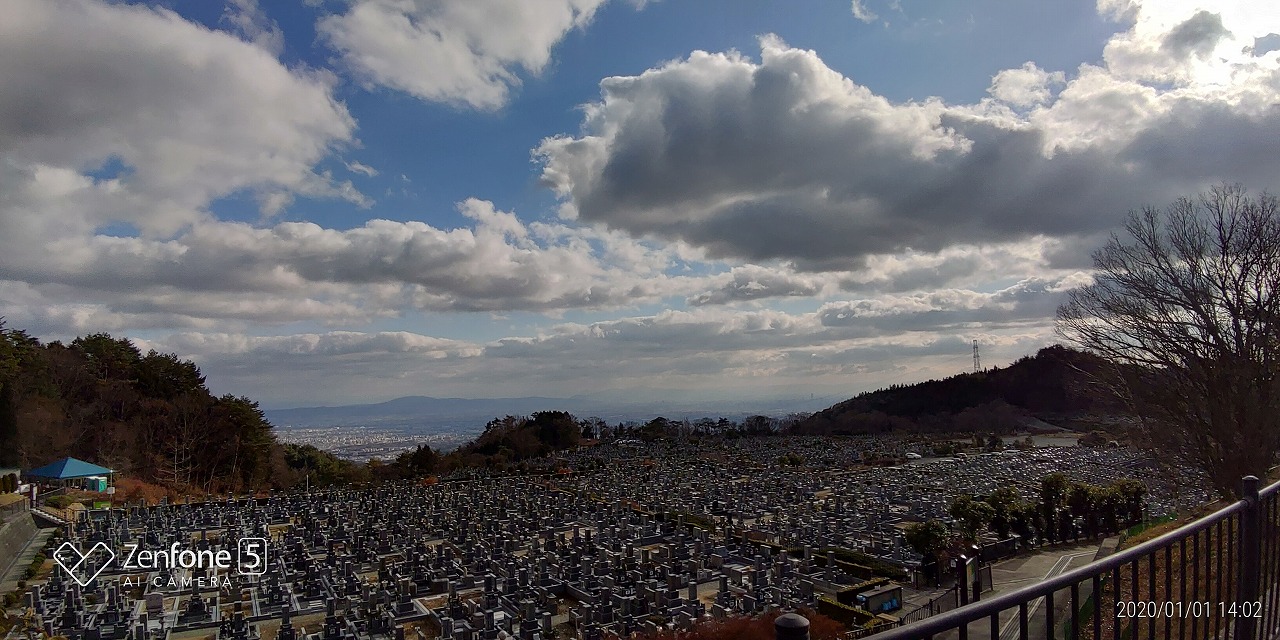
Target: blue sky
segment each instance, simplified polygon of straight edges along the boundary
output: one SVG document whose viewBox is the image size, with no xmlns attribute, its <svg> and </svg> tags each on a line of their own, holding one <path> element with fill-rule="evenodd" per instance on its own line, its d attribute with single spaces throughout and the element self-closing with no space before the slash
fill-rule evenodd
<svg viewBox="0 0 1280 640">
<path fill-rule="evenodd" d="M 976 339 L 988 364 L 1007 362 L 1053 341 L 1053 311 L 1069 290 L 1089 281 L 1089 255 L 1134 207 L 1163 204 L 1226 180 L 1275 191 L 1280 55 L 1280 14 L 1266 3 L 1123 0 L 1075 3 L 881 1 L 502 0 L 315 0 L 134 3 L 87 0 L 14 0 L 0 30 L 0 189 L 0 309 L 8 323 L 52 340 L 102 330 L 198 361 L 216 391 L 252 394 L 269 407 L 383 400 L 409 394 L 491 397 L 633 390 L 638 398 L 709 394 L 719 397 L 834 395 L 964 370 Z"/>
</svg>

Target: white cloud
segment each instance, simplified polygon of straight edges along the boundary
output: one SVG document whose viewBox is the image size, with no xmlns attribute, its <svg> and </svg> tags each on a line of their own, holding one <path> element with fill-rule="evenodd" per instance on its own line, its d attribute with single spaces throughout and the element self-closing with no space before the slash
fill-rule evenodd
<svg viewBox="0 0 1280 640">
<path fill-rule="evenodd" d="M 674 256 L 671 248 L 652 247 L 620 234 L 547 223 L 526 226 L 513 213 L 497 210 L 491 203 L 472 199 L 458 205 L 463 215 L 475 221 L 472 227 L 443 230 L 424 223 L 375 220 L 343 231 L 304 222 L 286 222 L 263 228 L 241 223 L 202 220 L 171 240 L 83 235 L 52 239 L 42 257 L 10 262 L 5 276 L 37 287 L 46 305 L 98 305 L 98 313 L 149 314 L 172 321 L 175 327 L 194 326 L 210 319 L 276 324 L 307 320 L 335 323 L 364 322 L 414 309 L 433 311 L 547 311 L 621 308 L 689 295 L 708 286 L 707 278 L 666 275 Z M 67 327 L 66 322 L 38 323 L 36 328 Z"/>
<path fill-rule="evenodd" d="M 1042 326 L 1050 322 L 1058 306 L 1066 301 L 1065 291 L 1089 282 L 1089 276 L 1081 271 L 1048 280 L 1037 277 L 1028 278 L 992 293 L 960 289 L 937 289 L 926 292 L 907 294 L 891 294 L 867 299 L 826 303 L 817 311 L 823 326 L 871 326 L 883 332 L 928 331 L 934 332 L 978 326 L 989 329 L 1024 325 Z"/>
<path fill-rule="evenodd" d="M 374 168 L 356 161 L 348 163 L 344 163 L 346 168 L 353 173 L 358 173 L 368 177 L 375 177 L 380 173 Z"/>
<path fill-rule="evenodd" d="M 744 265 L 733 269 L 722 276 L 715 278 L 714 288 L 689 297 L 686 302 L 691 305 L 698 306 L 784 297 L 815 297 L 834 282 L 834 277 L 823 277 L 810 274 L 798 274 L 780 266 L 769 267 L 754 265 Z"/>
<path fill-rule="evenodd" d="M 264 49 L 186 21 L 168 10 L 73 0 L 54 2 L 15 0 L 6 6 L 6 18 L 0 25 L 0 152 L 0 186 L 8 196 L 0 205 L 0 244 L 5 262 L 43 255 L 50 239 L 84 234 L 109 223 L 128 223 L 146 234 L 166 236 L 207 217 L 205 206 L 218 197 L 242 191 L 288 196 L 295 193 L 358 199 L 355 195 L 313 169 L 314 164 L 353 139 L 354 120 L 332 94 L 332 78 L 323 73 L 288 69 Z M 115 162 L 125 170 L 117 176 L 95 177 L 91 174 Z"/>
<path fill-rule="evenodd" d="M 988 91 L 995 98 L 1016 107 L 1029 107 L 1050 101 L 1052 87 L 1065 84 L 1065 74 L 1060 71 L 1051 73 L 1040 69 L 1034 63 L 1029 61 L 1019 68 L 1003 70 L 996 74 Z"/>
<path fill-rule="evenodd" d="M 851 5 L 852 12 L 855 18 L 865 23 L 871 23 L 878 19 L 878 15 L 867 8 L 864 0 L 852 0 Z"/>
<path fill-rule="evenodd" d="M 283 32 L 277 23 L 266 15 L 259 5 L 257 0 L 228 0 L 222 19 L 227 22 L 248 41 L 253 43 L 278 56 L 284 51 L 285 40 Z"/>
<path fill-rule="evenodd" d="M 1019 242 L 1045 236 L 1070 242 L 1113 228 L 1126 210 L 1192 193 L 1218 181 L 1241 181 L 1255 189 L 1276 188 L 1277 160 L 1262 149 L 1280 124 L 1280 72 L 1276 57 L 1253 57 L 1242 50 L 1276 21 L 1245 12 L 1210 14 L 1192 7 L 1160 13 L 1144 4 L 1138 12 L 1118 11 L 1138 22 L 1108 44 L 1107 66 L 1083 65 L 1073 74 L 1043 71 L 1032 63 L 996 74 L 989 98 L 974 105 L 949 105 L 935 99 L 895 104 L 833 71 L 814 52 L 790 48 L 775 37 L 762 37 L 759 63 L 736 53 L 696 53 L 636 75 L 602 80 L 600 101 L 585 105 L 581 134 L 546 138 L 537 149 L 543 180 L 561 196 L 561 216 L 649 237 L 684 241 L 724 260 L 789 261 L 808 271 L 860 269 L 871 256 L 904 252 L 938 253 L 950 246 Z M 1159 74 L 1115 52 L 1152 51 L 1161 56 Z"/>
<path fill-rule="evenodd" d="M 862 269 L 838 275 L 841 290 L 851 292 L 880 292 L 895 293 L 946 288 L 976 288 L 988 284 L 996 275 L 1007 278 L 1032 277 L 1054 278 L 1086 266 L 1082 264 L 1059 264 L 1055 258 L 1065 250 L 1069 252 L 1073 250 L 1057 239 L 1038 237 L 1027 240 L 1009 243 L 957 244 L 936 252 L 908 251 L 867 256 Z M 1090 246 L 1097 244 L 1091 240 L 1084 244 Z"/>
<path fill-rule="evenodd" d="M 166 349 L 186 354 L 229 356 L 253 355 L 259 357 L 321 355 L 326 356 L 344 356 L 353 354 L 406 353 L 420 354 L 433 358 L 478 356 L 479 347 L 464 342 L 431 337 L 408 332 L 383 332 L 371 333 L 344 331 L 335 331 L 321 334 L 298 334 L 278 336 L 252 336 L 224 333 L 183 333 L 170 336 L 162 341 Z"/>
<path fill-rule="evenodd" d="M 424 100 L 463 105 L 479 109 L 496 109 L 507 102 L 510 91 L 521 84 L 520 72 L 537 75 L 550 63 L 552 49 L 570 30 L 587 26 L 604 0 L 526 0 L 514 3 L 501 0 L 446 0 L 439 2 L 414 2 L 402 0 L 354 0 L 343 14 L 326 16 L 316 25 L 320 34 L 340 55 L 343 64 L 363 82 L 399 90 Z"/>
</svg>

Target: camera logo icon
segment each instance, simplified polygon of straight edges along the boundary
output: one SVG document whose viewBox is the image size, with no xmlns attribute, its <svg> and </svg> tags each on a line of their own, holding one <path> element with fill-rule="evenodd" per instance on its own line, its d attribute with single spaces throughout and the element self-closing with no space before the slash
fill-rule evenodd
<svg viewBox="0 0 1280 640">
<path fill-rule="evenodd" d="M 90 548 L 88 552 L 83 552 L 75 545 L 68 541 L 59 546 L 53 554 L 53 560 L 75 582 L 82 587 L 86 587 L 115 560 L 115 554 L 108 545 L 102 542 L 98 542 Z"/>
</svg>

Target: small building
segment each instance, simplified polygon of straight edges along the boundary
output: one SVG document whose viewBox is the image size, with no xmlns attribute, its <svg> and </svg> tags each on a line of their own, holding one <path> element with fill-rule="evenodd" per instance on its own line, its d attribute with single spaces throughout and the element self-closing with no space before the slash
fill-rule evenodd
<svg viewBox="0 0 1280 640">
<path fill-rule="evenodd" d="M 28 478 L 55 483 L 61 486 L 75 486 L 90 491 L 107 492 L 110 485 L 109 480 L 113 474 L 113 470 L 94 464 L 69 457 L 29 471 L 25 474 Z"/>
<path fill-rule="evenodd" d="M 895 583 L 890 583 L 857 595 L 858 606 L 866 610 L 877 614 L 900 609 L 902 605 L 902 586 Z"/>
</svg>

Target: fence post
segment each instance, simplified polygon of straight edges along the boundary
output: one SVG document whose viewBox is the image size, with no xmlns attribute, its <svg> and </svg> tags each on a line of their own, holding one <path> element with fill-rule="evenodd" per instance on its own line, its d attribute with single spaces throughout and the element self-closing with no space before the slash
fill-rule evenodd
<svg viewBox="0 0 1280 640">
<path fill-rule="evenodd" d="M 972 590 L 971 602 L 977 602 L 980 600 L 981 588 L 981 577 L 982 555 L 981 550 L 976 544 L 971 547 L 973 554 L 972 564 L 973 576 L 973 581 L 968 585 Z"/>
<path fill-rule="evenodd" d="M 810 624 L 807 618 L 795 613 L 786 613 L 775 619 L 775 636 L 776 640 L 809 640 L 810 636 L 809 631 Z"/>
<path fill-rule="evenodd" d="M 1261 551 L 1260 524 L 1259 479 L 1254 476 L 1245 476 L 1241 482 L 1243 498 L 1248 505 L 1241 515 L 1241 523 L 1238 542 L 1239 546 L 1238 603 L 1252 603 L 1259 599 L 1259 571 Z M 1234 640 L 1252 640 L 1256 637 L 1257 623 L 1255 617 L 1235 617 Z"/>
</svg>

